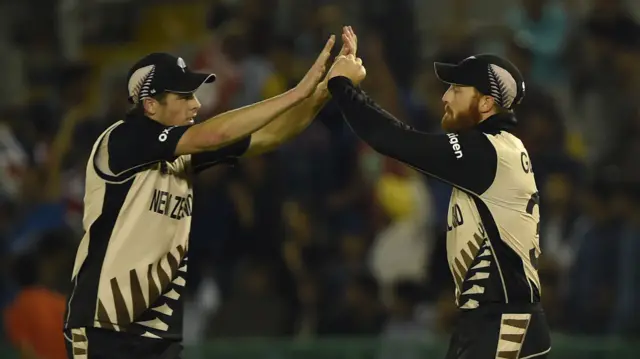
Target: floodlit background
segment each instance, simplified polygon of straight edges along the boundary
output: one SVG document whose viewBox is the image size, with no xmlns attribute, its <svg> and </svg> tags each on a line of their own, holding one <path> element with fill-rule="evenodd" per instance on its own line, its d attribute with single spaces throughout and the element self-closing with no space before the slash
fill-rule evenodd
<svg viewBox="0 0 640 359">
<path fill-rule="evenodd" d="M 640 338 L 640 127 L 640 26 L 640 0 L 191 0 L 0 0 L 0 292 L 2 359 L 15 356 L 25 333 L 53 349 L 37 359 L 62 358 L 55 348 L 62 341 L 61 326 L 75 248 L 81 236 L 84 168 L 96 135 L 127 112 L 125 72 L 137 58 L 151 51 L 168 51 L 185 58 L 193 69 L 216 72 L 219 81 L 198 93 L 204 118 L 275 95 L 295 85 L 331 33 L 339 34 L 343 25 L 353 25 L 360 39 L 360 54 L 369 73 L 363 88 L 388 111 L 420 130 L 439 131 L 444 88 L 433 75 L 432 61 L 458 61 L 479 51 L 503 54 L 519 66 L 527 81 L 527 96 L 517 113 L 520 123 L 518 134 L 530 151 L 541 195 L 542 299 L 555 336 L 553 358 L 637 358 L 638 350 L 624 340 Z M 441 358 L 455 318 L 452 281 L 445 259 L 445 221 L 450 188 L 376 154 L 354 136 L 330 103 L 307 131 L 272 154 L 206 172 L 197 181 L 190 255 L 189 292 L 185 322 L 186 358 L 421 358 Z"/>
</svg>

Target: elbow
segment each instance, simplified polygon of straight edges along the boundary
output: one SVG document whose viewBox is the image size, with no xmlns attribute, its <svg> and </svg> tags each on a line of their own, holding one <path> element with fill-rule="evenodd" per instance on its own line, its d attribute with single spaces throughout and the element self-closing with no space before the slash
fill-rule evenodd
<svg viewBox="0 0 640 359">
<path fill-rule="evenodd" d="M 235 138 L 239 137 L 239 134 L 235 133 L 238 131 L 234 131 L 234 127 L 230 125 L 229 121 L 221 123 L 217 126 L 211 128 L 211 131 L 208 131 L 207 135 L 207 139 L 212 145 L 219 144 L 223 144 L 233 140 Z"/>
<path fill-rule="evenodd" d="M 238 138 L 239 136 L 235 134 L 229 129 L 222 128 L 217 131 L 212 132 L 214 133 L 209 134 L 208 139 L 212 145 L 219 145 L 226 144 Z"/>
<path fill-rule="evenodd" d="M 253 148 L 259 153 L 264 153 L 273 150 L 281 145 L 285 142 L 285 138 L 281 136 L 278 136 L 272 133 L 264 131 L 260 131 L 253 134 L 251 142 Z"/>
</svg>

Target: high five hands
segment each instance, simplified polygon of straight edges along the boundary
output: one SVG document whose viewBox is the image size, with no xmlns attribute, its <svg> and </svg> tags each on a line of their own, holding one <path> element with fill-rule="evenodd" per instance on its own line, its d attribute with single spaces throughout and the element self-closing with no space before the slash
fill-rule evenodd
<svg viewBox="0 0 640 359">
<path fill-rule="evenodd" d="M 355 85 L 359 84 L 366 76 L 366 71 L 362 64 L 362 60 L 357 57 L 357 44 L 358 40 L 356 34 L 350 26 L 343 27 L 342 40 L 343 44 L 339 54 L 334 61 L 325 77 L 326 64 L 335 43 L 335 36 L 331 35 L 322 51 L 310 69 L 296 87 L 299 93 L 305 98 L 311 96 L 315 90 L 326 90 L 327 86 L 327 81 L 333 77 L 342 76 L 349 78 Z"/>
<path fill-rule="evenodd" d="M 329 70 L 325 80 L 326 81 L 334 77 L 343 76 L 348 78 L 356 85 L 360 84 L 366 77 L 366 69 L 362 64 L 362 60 L 357 57 L 357 44 L 358 40 L 356 35 L 351 26 L 345 26 L 343 29 L 342 39 L 343 43 L 342 49 Z"/>
</svg>

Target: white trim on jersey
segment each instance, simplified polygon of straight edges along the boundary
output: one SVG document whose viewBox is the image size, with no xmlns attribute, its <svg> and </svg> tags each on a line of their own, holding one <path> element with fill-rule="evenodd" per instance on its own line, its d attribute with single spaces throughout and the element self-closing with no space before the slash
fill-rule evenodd
<svg viewBox="0 0 640 359">
<path fill-rule="evenodd" d="M 548 349 L 542 352 L 538 353 L 525 357 L 519 358 L 522 359 L 529 359 L 541 356 L 547 354 L 551 351 L 551 347 L 548 348 Z"/>
<path fill-rule="evenodd" d="M 531 282 L 527 276 L 527 282 L 530 288 L 531 300 L 532 304 L 534 301 L 534 290 L 532 285 Z M 523 260 L 522 264 L 523 270 L 526 274 L 526 268 Z"/>
<path fill-rule="evenodd" d="M 488 244 L 491 248 L 491 253 L 495 261 L 498 272 L 499 273 L 503 289 L 505 298 L 505 303 L 509 303 L 508 295 L 506 285 L 502 271 L 496 254 L 490 239 L 486 241 L 488 242 Z"/>
<path fill-rule="evenodd" d="M 116 128 L 124 123 L 124 121 L 119 121 L 104 132 L 97 140 L 97 149 L 94 156 L 94 165 L 97 170 L 96 172 L 106 183 L 115 184 L 122 184 L 132 179 L 139 169 L 146 167 L 157 162 L 156 160 L 141 164 L 115 174 L 109 167 L 109 158 L 108 143 L 111 132 Z M 104 177 L 106 176 L 117 178 L 126 175 L 124 179 L 115 180 Z"/>
</svg>

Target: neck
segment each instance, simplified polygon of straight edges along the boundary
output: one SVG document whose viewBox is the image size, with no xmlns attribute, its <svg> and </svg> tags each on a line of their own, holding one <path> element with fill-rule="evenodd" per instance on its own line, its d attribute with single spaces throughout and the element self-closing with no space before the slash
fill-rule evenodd
<svg viewBox="0 0 640 359">
<path fill-rule="evenodd" d="M 145 111 L 144 114 L 144 116 L 157 122 L 160 122 L 157 115 L 153 115 L 148 113 L 148 112 Z"/>
<path fill-rule="evenodd" d="M 152 115 L 146 112 L 145 111 L 144 116 L 145 116 L 150 119 L 155 121 L 161 124 L 166 125 L 161 120 L 157 114 L 156 115 Z"/>
<path fill-rule="evenodd" d="M 492 133 L 496 134 L 502 131 L 510 132 L 516 125 L 517 121 L 515 117 L 512 113 L 506 112 L 501 112 L 494 111 L 482 115 L 482 120 L 475 126 L 483 132 L 488 133 Z"/>
<path fill-rule="evenodd" d="M 479 122 L 480 123 L 484 122 L 484 121 L 493 116 L 499 113 L 495 110 L 492 110 L 486 113 L 482 113 L 481 115 L 481 118 Z"/>
</svg>

